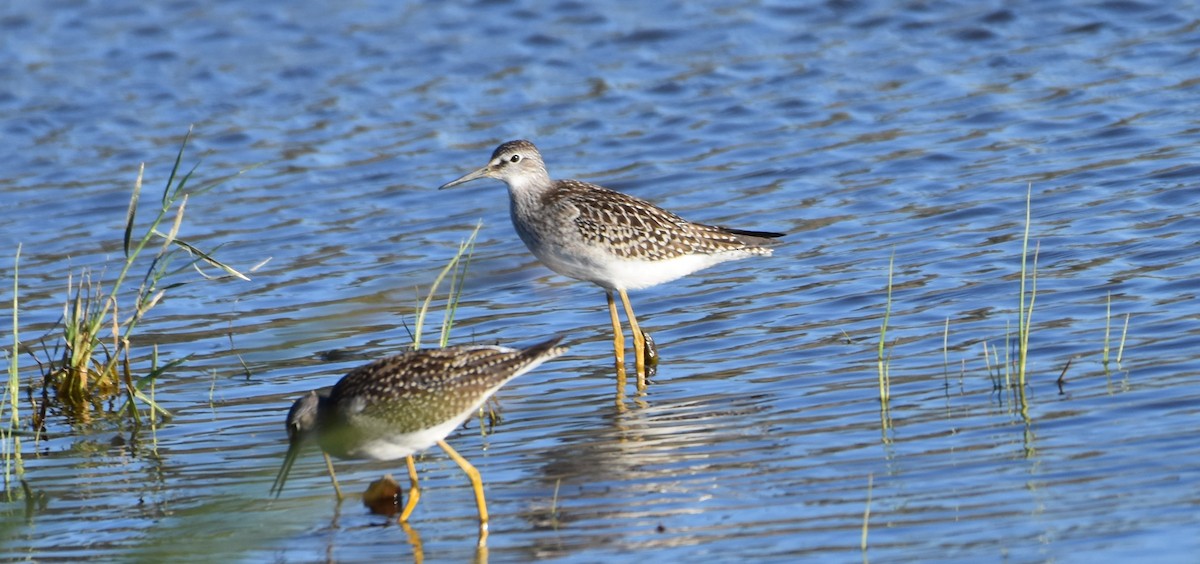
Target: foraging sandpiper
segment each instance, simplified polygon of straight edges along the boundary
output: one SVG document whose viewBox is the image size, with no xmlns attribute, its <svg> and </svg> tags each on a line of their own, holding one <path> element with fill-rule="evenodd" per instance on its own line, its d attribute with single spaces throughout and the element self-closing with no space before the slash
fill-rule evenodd
<svg viewBox="0 0 1200 564">
<path fill-rule="evenodd" d="M 334 487 L 342 497 L 328 456 L 382 460 L 406 459 L 412 490 L 398 521 L 406 522 L 420 499 L 413 455 L 437 444 L 461 467 L 472 483 L 478 509 L 481 532 L 486 532 L 488 517 L 481 480 L 478 471 L 445 442 L 445 438 L 506 383 L 543 363 L 566 352 L 558 337 L 521 350 L 497 346 L 460 346 L 412 351 L 379 360 L 353 370 L 342 378 L 325 395 L 312 390 L 294 403 L 287 416 L 288 451 L 270 492 L 278 496 L 303 445 L 314 438 L 324 452 Z"/>
</svg>

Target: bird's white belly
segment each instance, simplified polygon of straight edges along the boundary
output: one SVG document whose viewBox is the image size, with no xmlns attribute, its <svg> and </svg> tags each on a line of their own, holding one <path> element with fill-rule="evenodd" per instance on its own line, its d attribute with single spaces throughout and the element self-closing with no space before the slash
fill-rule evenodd
<svg viewBox="0 0 1200 564">
<path fill-rule="evenodd" d="M 579 248 L 568 249 L 555 245 L 546 245 L 538 249 L 530 248 L 540 261 L 555 272 L 572 278 L 589 281 L 609 289 L 622 289 L 633 290 L 647 288 L 673 280 L 722 262 L 747 257 L 751 253 L 739 253 L 695 254 L 655 261 L 623 258 L 593 250 L 581 252 Z"/>
<path fill-rule="evenodd" d="M 465 417 L 448 421 L 431 428 L 414 433 L 385 435 L 365 440 L 348 454 L 353 458 L 368 458 L 378 460 L 393 460 L 405 457 L 428 449 L 447 436 L 457 428 Z"/>
</svg>

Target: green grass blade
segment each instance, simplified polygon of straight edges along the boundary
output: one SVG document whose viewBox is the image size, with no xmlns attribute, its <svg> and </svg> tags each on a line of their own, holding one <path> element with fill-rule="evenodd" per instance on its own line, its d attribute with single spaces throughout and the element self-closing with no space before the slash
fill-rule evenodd
<svg viewBox="0 0 1200 564">
<path fill-rule="evenodd" d="M 19 262 L 22 246 L 19 242 L 14 259 L 13 272 L 12 324 L 13 340 L 12 350 L 8 355 L 8 384 L 3 398 L 9 408 L 9 426 L 3 434 L 4 482 L 9 501 L 12 501 L 12 487 L 14 474 L 19 479 L 23 474 L 23 467 L 21 457 L 20 438 L 16 433 L 21 427 L 19 409 L 19 353 L 20 348 L 19 329 Z"/>
<path fill-rule="evenodd" d="M 886 335 L 892 308 L 893 277 L 894 269 L 895 248 L 893 247 L 889 262 L 885 314 L 881 325 L 878 349 L 878 375 L 880 400 L 885 409 L 890 398 L 890 374 L 885 357 Z"/>
<path fill-rule="evenodd" d="M 175 178 L 181 166 L 184 153 L 195 125 L 190 125 L 182 141 L 173 166 L 167 180 L 162 197 L 162 208 L 164 211 L 169 208 L 169 203 L 172 185 L 175 183 Z"/>
<path fill-rule="evenodd" d="M 1125 319 L 1117 354 L 1116 362 L 1119 366 L 1122 361 L 1124 348 L 1125 348 L 1126 339 L 1130 318 L 1130 314 L 1127 313 Z"/>
<path fill-rule="evenodd" d="M 430 289 L 426 297 L 418 311 L 414 329 L 412 349 L 419 349 L 421 337 L 425 320 L 438 288 L 447 275 L 454 270 L 464 255 L 467 248 L 466 244 L 461 244 L 457 252 L 440 272 L 431 285 Z M 475 235 L 478 231 L 478 226 L 469 240 L 473 242 Z"/>
<path fill-rule="evenodd" d="M 189 254 L 194 256 L 197 260 L 208 264 L 225 272 L 229 275 L 244 281 L 251 281 L 249 277 L 230 266 L 212 257 L 210 253 L 205 252 L 185 241 L 177 238 L 172 237 L 170 243 L 181 248 Z M 154 234 L 166 238 L 170 236 L 155 230 Z M 210 276 L 204 275 L 205 278 L 213 278 Z"/>
<path fill-rule="evenodd" d="M 164 200 L 168 205 L 179 197 L 183 192 L 187 184 L 192 178 L 202 161 L 198 161 L 179 181 L 172 190 L 168 185 L 168 190 L 170 193 L 169 197 L 165 196 Z M 164 205 L 164 211 L 168 209 L 167 205 Z"/>
<path fill-rule="evenodd" d="M 462 294 L 465 280 L 473 254 L 474 242 L 482 225 L 482 220 L 480 220 L 471 234 L 466 241 L 460 244 L 459 252 L 461 256 L 466 251 L 465 257 L 460 261 L 461 267 L 457 270 L 451 282 L 451 289 L 449 294 L 441 331 L 440 346 L 444 348 L 449 345 L 449 337 Z"/>
<path fill-rule="evenodd" d="M 7 396 L 10 408 L 10 428 L 15 430 L 20 427 L 19 408 L 19 357 L 18 353 L 20 349 L 19 328 L 19 262 L 22 246 L 19 242 L 13 264 L 12 332 L 13 344 L 12 352 L 9 357 L 8 370 L 9 378 Z"/>
<path fill-rule="evenodd" d="M 1036 297 L 1037 265 L 1040 248 L 1040 241 L 1036 245 L 1031 266 L 1028 259 L 1028 244 L 1031 227 L 1031 211 L 1032 183 L 1027 186 L 1025 225 L 1022 244 L 1019 307 L 1018 334 L 1018 347 L 1017 369 L 1018 381 L 1022 391 L 1022 398 L 1026 381 L 1029 338 L 1031 333 L 1031 319 Z M 1026 290 L 1027 280 L 1031 286 L 1026 303 Z"/>
<path fill-rule="evenodd" d="M 860 550 L 863 554 L 864 562 L 867 558 L 866 555 L 868 547 L 868 536 L 873 485 L 873 472 L 868 475 L 868 481 L 866 499 L 862 521 L 860 541 Z"/>
<path fill-rule="evenodd" d="M 130 244 L 132 236 L 140 194 L 142 188 L 145 166 L 143 162 L 139 167 L 138 174 L 136 178 L 133 193 L 130 200 L 126 218 L 126 224 L 123 241 L 123 248 L 125 257 L 128 258 L 130 253 Z"/>
<path fill-rule="evenodd" d="M 1102 356 L 1102 363 L 1106 365 L 1109 361 L 1110 347 L 1111 311 L 1111 290 L 1107 294 L 1106 307 L 1105 332 L 1104 332 Z"/>
<path fill-rule="evenodd" d="M 176 209 L 175 217 L 170 230 L 164 238 L 163 244 L 159 251 L 158 257 L 165 255 L 169 250 L 171 244 L 175 241 L 181 226 L 188 200 L 186 193 Z"/>
</svg>

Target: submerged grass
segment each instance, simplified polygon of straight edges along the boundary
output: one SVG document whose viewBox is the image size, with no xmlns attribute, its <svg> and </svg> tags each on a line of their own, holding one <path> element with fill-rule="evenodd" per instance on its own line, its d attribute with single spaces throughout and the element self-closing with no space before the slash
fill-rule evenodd
<svg viewBox="0 0 1200 564">
<path fill-rule="evenodd" d="M 868 537 L 871 507 L 873 484 L 873 472 L 868 475 L 868 482 L 867 486 L 866 499 L 862 521 L 860 543 L 860 550 L 862 554 L 864 563 L 869 561 L 867 553 L 868 547 Z"/>
<path fill-rule="evenodd" d="M 944 388 L 948 391 L 950 386 L 949 381 L 948 367 L 949 363 L 948 356 L 950 318 L 947 316 L 944 323 L 942 350 L 943 354 L 943 368 Z"/>
<path fill-rule="evenodd" d="M 1107 294 L 1106 301 L 1105 331 L 1103 340 L 1102 363 L 1104 364 L 1108 364 L 1109 360 L 1111 337 L 1110 339 L 1111 319 L 1111 308 L 1112 294 L 1110 290 Z"/>
<path fill-rule="evenodd" d="M 1127 313 L 1125 319 L 1117 354 L 1116 361 L 1117 365 L 1120 366 L 1123 358 L 1123 352 L 1125 347 L 1130 318 L 1130 314 Z"/>
<path fill-rule="evenodd" d="M 1107 366 L 1110 361 L 1111 337 L 1111 309 L 1112 295 L 1110 291 L 1107 296 L 1106 311 L 1104 342 L 1102 356 L 1102 363 Z M 1130 315 L 1126 314 L 1123 328 L 1117 351 L 1116 362 L 1118 366 L 1121 364 L 1129 325 Z"/>
<path fill-rule="evenodd" d="M 1031 247 L 1032 221 L 1032 185 L 1027 185 L 1025 213 L 1020 256 L 1018 320 L 1015 332 L 1009 321 L 1004 322 L 1003 343 L 996 342 L 998 338 L 985 339 L 981 341 L 985 373 L 992 385 L 992 391 L 1000 403 L 1008 403 L 1012 412 L 1019 412 L 1022 418 L 1029 422 L 1029 392 L 1032 387 L 1029 359 L 1032 352 L 1030 346 L 1035 308 L 1038 295 L 1038 264 L 1041 244 L 1035 239 Z M 890 397 L 890 352 L 887 340 L 893 306 L 894 264 L 895 250 L 889 263 L 885 309 L 877 346 L 878 390 L 881 405 L 882 425 L 886 432 L 890 426 L 888 411 Z M 1108 294 L 1103 341 L 1102 363 L 1106 371 L 1115 351 L 1115 361 L 1119 367 L 1122 361 L 1130 323 L 1131 315 L 1126 313 L 1119 341 L 1114 343 L 1113 332 L 1112 295 Z M 950 386 L 949 381 L 950 317 L 946 317 L 942 333 L 942 351 L 943 385 L 948 397 Z M 1068 359 L 1056 381 L 1061 391 L 1064 384 L 1066 371 L 1072 362 Z M 968 358 L 962 358 L 959 381 L 961 391 Z M 976 344 L 972 341 L 969 348 L 974 352 Z M 1002 356 L 999 351 L 1001 343 L 1005 352 Z"/>
<path fill-rule="evenodd" d="M 19 410 L 19 347 L 20 343 L 18 297 L 19 280 L 18 276 L 21 247 L 19 243 L 14 259 L 13 274 L 12 326 L 13 346 L 8 355 L 8 384 L 5 389 L 3 405 L 7 406 L 9 413 L 8 425 L 3 428 L 0 446 L 3 450 L 4 468 L 4 488 L 6 501 L 13 501 L 15 491 L 13 477 L 19 480 L 23 478 L 23 462 L 21 456 L 21 438 L 19 434 L 21 426 Z"/>
</svg>

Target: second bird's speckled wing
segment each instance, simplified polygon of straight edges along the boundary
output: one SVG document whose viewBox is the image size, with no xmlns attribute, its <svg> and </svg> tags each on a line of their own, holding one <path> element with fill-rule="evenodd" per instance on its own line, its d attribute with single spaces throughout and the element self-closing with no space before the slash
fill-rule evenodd
<svg viewBox="0 0 1200 564">
<path fill-rule="evenodd" d="M 347 374 L 331 391 L 331 400 L 336 402 L 334 412 L 339 427 L 351 422 L 350 427 L 366 433 L 410 433 L 430 428 L 454 419 L 485 399 L 496 389 L 534 363 L 562 353 L 556 339 L 522 350 L 490 346 L 462 346 L 414 351 L 372 362 Z"/>
<path fill-rule="evenodd" d="M 562 210 L 573 209 L 573 224 L 584 241 L 592 245 L 601 246 L 620 258 L 656 261 L 665 260 L 693 254 L 710 254 L 738 251 L 754 254 L 770 255 L 770 250 L 762 245 L 783 234 L 731 230 L 720 227 L 693 223 L 643 200 L 593 184 L 575 180 L 557 180 L 555 190 L 549 194 L 544 204 Z"/>
</svg>

